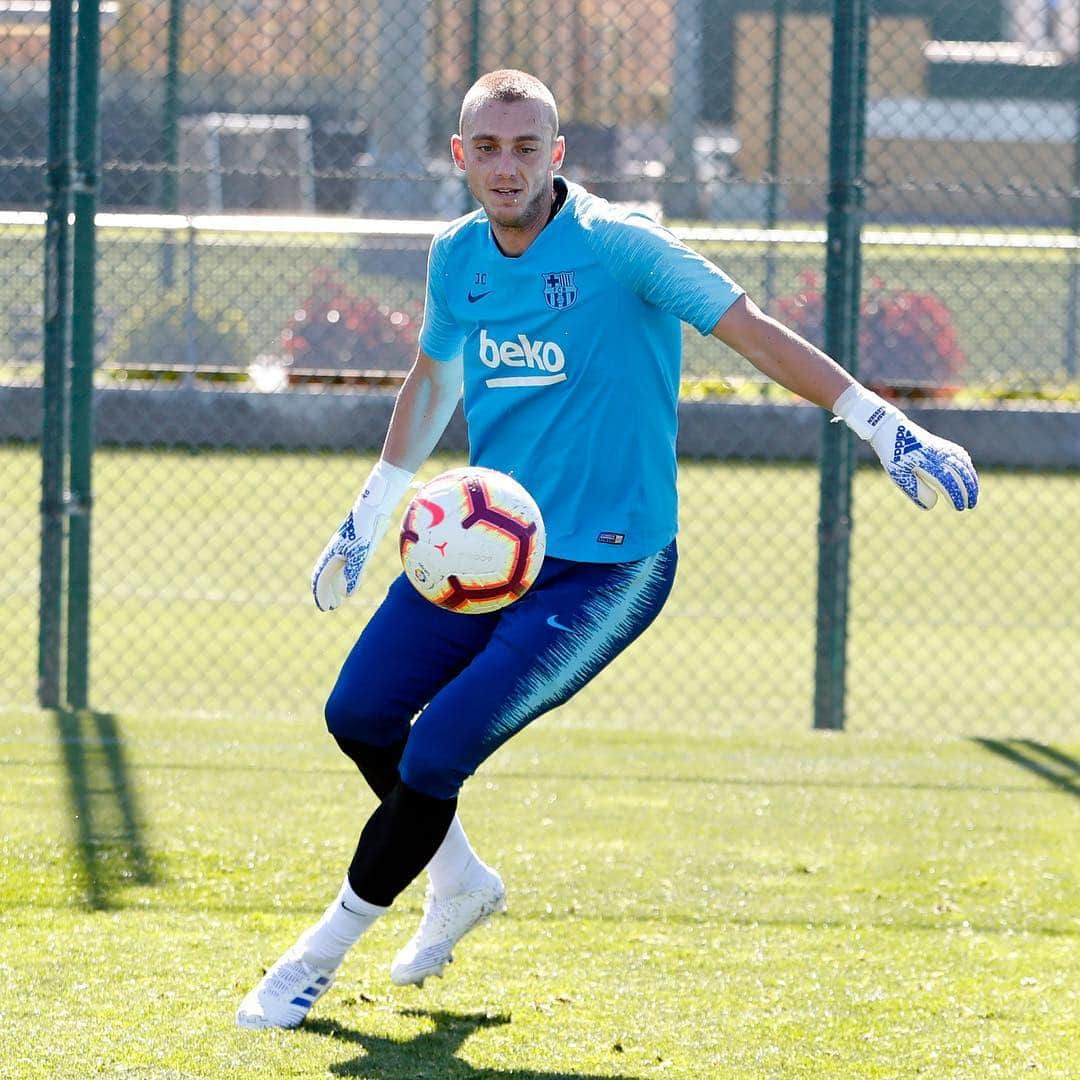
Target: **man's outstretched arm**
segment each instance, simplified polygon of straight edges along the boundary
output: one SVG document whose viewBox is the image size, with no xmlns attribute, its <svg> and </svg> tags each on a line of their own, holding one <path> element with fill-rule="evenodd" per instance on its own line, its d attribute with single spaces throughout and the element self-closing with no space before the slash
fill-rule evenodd
<svg viewBox="0 0 1080 1080">
<path fill-rule="evenodd" d="M 711 333 L 739 353 L 771 379 L 809 401 L 831 411 L 865 441 L 869 441 L 890 478 L 921 508 L 930 509 L 943 494 L 957 510 L 974 508 L 978 497 L 978 477 L 965 448 L 934 435 L 909 420 L 899 409 L 864 387 L 825 353 L 763 312 L 743 295 L 721 317 Z"/>
<path fill-rule="evenodd" d="M 398 394 L 380 458 L 366 480 L 351 510 L 324 548 L 313 568 L 311 584 L 316 607 L 325 611 L 336 609 L 358 586 L 370 556 L 387 529 L 390 517 L 412 480 L 415 473 L 431 453 L 453 414 L 462 389 L 462 360 L 439 362 L 420 351 Z"/>
<path fill-rule="evenodd" d="M 431 453 L 445 429 L 461 396 L 463 381 L 463 367 L 461 359 L 445 362 L 435 360 L 420 351 L 398 394 L 382 451 L 382 459 L 414 474 Z"/>
</svg>

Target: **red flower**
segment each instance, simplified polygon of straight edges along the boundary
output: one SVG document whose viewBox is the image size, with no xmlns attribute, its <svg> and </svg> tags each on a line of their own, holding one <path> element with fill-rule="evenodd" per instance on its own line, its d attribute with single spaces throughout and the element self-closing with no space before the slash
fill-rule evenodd
<svg viewBox="0 0 1080 1080">
<path fill-rule="evenodd" d="M 882 278 L 872 277 L 860 304 L 859 360 L 859 380 L 883 396 L 945 396 L 955 392 L 959 375 L 967 365 L 947 306 L 935 294 L 902 290 L 889 290 Z M 801 287 L 797 293 L 776 299 L 774 310 L 778 319 L 813 343 L 823 347 L 824 297 L 818 273 L 803 270 L 797 277 Z"/>
<path fill-rule="evenodd" d="M 412 303 L 398 308 L 352 293 L 329 268 L 320 268 L 312 274 L 310 294 L 299 304 L 280 335 L 281 348 L 290 356 L 292 371 L 315 370 L 333 372 L 406 371 L 415 359 L 418 340 L 420 304 Z"/>
</svg>

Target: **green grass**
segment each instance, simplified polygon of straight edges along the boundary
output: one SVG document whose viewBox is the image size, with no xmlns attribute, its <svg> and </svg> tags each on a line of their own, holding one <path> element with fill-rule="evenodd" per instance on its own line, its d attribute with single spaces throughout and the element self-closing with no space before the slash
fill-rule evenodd
<svg viewBox="0 0 1080 1080">
<path fill-rule="evenodd" d="M 39 462 L 35 447 L 0 447 L 0 860 L 0 1077 L 168 1077 L 625 1078 L 1075 1076 L 1080 1069 L 1080 950 L 1078 674 L 1080 487 L 1075 474 L 985 474 L 983 503 L 972 515 L 916 512 L 874 467 L 857 474 L 847 735 L 811 733 L 817 471 L 811 466 L 683 463 L 681 565 L 675 592 L 652 630 L 582 694 L 505 746 L 466 788 L 461 811 L 479 848 L 506 876 L 512 910 L 462 946 L 448 978 L 419 992 L 391 987 L 385 967 L 419 916 L 417 883 L 352 955 L 339 984 L 300 1032 L 251 1034 L 232 1025 L 238 999 L 332 896 L 372 800 L 324 732 L 319 710 L 340 661 L 395 568 L 392 545 L 382 550 L 367 589 L 333 617 L 315 612 L 305 587 L 311 561 L 370 464 L 365 456 L 101 450 L 95 460 L 91 715 L 55 715 L 34 710 Z"/>
<path fill-rule="evenodd" d="M 560 1078 L 899 1077 L 1075 1076 L 1080 1067 L 1080 948 L 1077 752 L 1080 747 L 948 742 L 852 735 L 722 735 L 672 713 L 665 733 L 632 725 L 616 730 L 541 720 L 498 753 L 466 788 L 461 811 L 476 844 L 508 880 L 510 912 L 463 943 L 447 978 L 419 991 L 391 986 L 386 965 L 417 919 L 422 892 L 416 883 L 349 958 L 338 985 L 298 1032 L 244 1033 L 232 1025 L 238 999 L 333 895 L 371 801 L 314 716 L 181 718 L 150 713 L 71 716 L 0 713 L 0 957 L 0 1077 L 197 1077 Z"/>
<path fill-rule="evenodd" d="M 90 686 L 93 707 L 109 711 L 247 715 L 318 714 L 341 660 L 398 566 L 392 543 L 379 550 L 368 585 L 345 609 L 328 617 L 314 611 L 307 585 L 312 561 L 370 466 L 368 457 L 348 454 L 256 454 L 108 449 L 95 456 Z M 1068 738 L 1078 733 L 1080 572 L 1074 541 L 1080 533 L 1080 485 L 1075 474 L 986 473 L 980 507 L 972 514 L 918 512 L 873 465 L 856 476 L 849 654 L 848 725 L 858 731 Z M 805 730 L 811 724 L 817 546 L 818 472 L 813 465 L 682 463 L 680 559 L 675 591 L 657 622 L 604 679 L 589 687 L 558 716 L 596 726 L 664 729 L 674 710 L 683 729 L 705 732 Z M 39 461 L 35 447 L 0 447 L 0 650 L 0 705 L 31 705 L 36 681 Z M 423 475 L 432 475 L 447 463 L 430 462 Z"/>
</svg>

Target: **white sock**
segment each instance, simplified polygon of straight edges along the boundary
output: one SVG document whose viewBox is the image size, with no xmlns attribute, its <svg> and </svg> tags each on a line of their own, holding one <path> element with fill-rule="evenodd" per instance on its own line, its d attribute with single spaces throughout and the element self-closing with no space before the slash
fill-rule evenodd
<svg viewBox="0 0 1080 1080">
<path fill-rule="evenodd" d="M 440 899 L 479 887 L 487 882 L 491 870 L 480 860 L 472 848 L 457 815 L 455 815 L 446 836 L 427 866 L 429 877 L 436 897 Z"/>
<path fill-rule="evenodd" d="M 306 962 L 319 969 L 332 971 L 340 965 L 348 951 L 362 935 L 388 908 L 372 904 L 363 900 L 353 891 L 346 878 L 338 894 L 317 923 L 303 933 L 298 943 L 302 948 L 302 957 Z"/>
</svg>

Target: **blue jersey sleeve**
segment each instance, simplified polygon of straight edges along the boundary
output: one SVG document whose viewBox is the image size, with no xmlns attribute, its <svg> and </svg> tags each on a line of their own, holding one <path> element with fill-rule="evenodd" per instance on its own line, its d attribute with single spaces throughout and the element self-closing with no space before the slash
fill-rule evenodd
<svg viewBox="0 0 1080 1080">
<path fill-rule="evenodd" d="M 720 318 L 743 293 L 743 289 L 717 267 L 643 213 L 630 214 L 593 219 L 588 230 L 590 242 L 616 280 L 651 304 L 693 326 L 704 335 L 710 334 Z"/>
<path fill-rule="evenodd" d="M 448 245 L 443 237 L 435 237 L 429 252 L 424 317 L 419 336 L 420 349 L 433 359 L 446 362 L 458 358 L 461 354 L 466 335 L 464 327 L 453 318 L 446 300 L 446 253 Z"/>
</svg>

